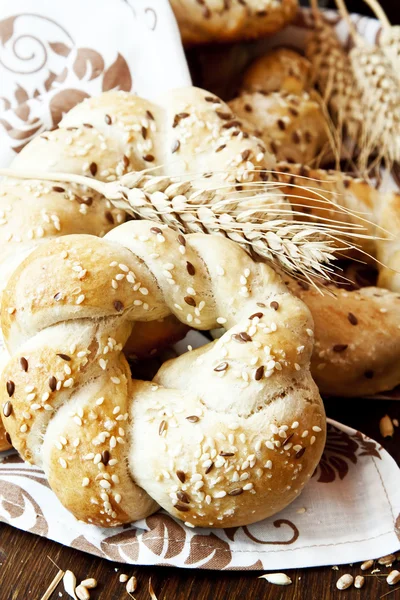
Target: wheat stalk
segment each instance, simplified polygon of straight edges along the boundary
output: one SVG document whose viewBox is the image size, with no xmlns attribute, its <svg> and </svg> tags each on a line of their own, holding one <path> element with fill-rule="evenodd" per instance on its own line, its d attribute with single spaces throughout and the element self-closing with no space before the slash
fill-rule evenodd
<svg viewBox="0 0 400 600">
<path fill-rule="evenodd" d="M 380 47 L 392 65 L 392 68 L 400 81 L 400 26 L 392 26 L 387 16 L 379 2 L 376 0 L 363 0 L 371 9 L 375 14 L 375 15 L 382 25 L 382 33 L 379 44 Z"/>
<path fill-rule="evenodd" d="M 155 176 L 146 171 L 130 173 L 113 182 L 107 183 L 79 175 L 63 173 L 20 172 L 7 169 L 0 169 L 0 175 L 22 178 L 68 182 L 85 186 L 98 192 L 134 218 L 148 219 L 165 224 L 182 233 L 200 232 L 226 236 L 254 254 L 275 264 L 279 269 L 312 282 L 315 277 L 329 282 L 333 272 L 334 252 L 339 254 L 358 247 L 357 240 L 369 237 L 365 225 L 354 218 L 351 224 L 334 217 L 336 212 L 350 212 L 332 199 L 326 198 L 316 186 L 309 187 L 292 184 L 293 191 L 299 189 L 299 194 L 292 193 L 290 205 L 281 193 L 282 183 L 275 181 L 266 181 L 243 183 L 240 191 L 232 191 L 232 186 L 227 184 L 208 189 L 194 185 L 195 177 L 188 179 L 165 176 Z M 310 191 L 322 207 L 329 207 L 329 217 L 318 215 L 311 219 L 301 210 L 308 205 L 301 202 L 305 190 Z M 265 172 L 265 177 L 275 172 Z M 312 179 L 304 178 L 309 184 Z"/>
<path fill-rule="evenodd" d="M 324 19 L 319 9 L 317 0 L 310 0 L 314 18 L 314 27 L 307 40 L 305 52 L 312 65 L 313 81 L 320 91 L 323 100 L 327 106 L 336 126 L 336 143 L 340 156 L 348 155 L 348 150 L 344 148 L 344 138 L 349 136 L 353 145 L 359 145 L 363 130 L 363 107 L 360 93 L 356 85 L 350 60 L 334 30 Z"/>
<path fill-rule="evenodd" d="M 348 13 L 344 0 L 336 0 L 339 11 L 348 24 L 355 46 L 349 51 L 349 56 L 357 86 L 361 94 L 362 103 L 365 108 L 363 134 L 360 145 L 360 152 L 357 163 L 362 172 L 367 171 L 383 162 L 389 169 L 400 160 L 400 88 L 397 77 L 390 61 L 381 48 L 368 44 L 356 31 Z M 371 166 L 368 161 L 374 155 L 374 161 Z"/>
</svg>

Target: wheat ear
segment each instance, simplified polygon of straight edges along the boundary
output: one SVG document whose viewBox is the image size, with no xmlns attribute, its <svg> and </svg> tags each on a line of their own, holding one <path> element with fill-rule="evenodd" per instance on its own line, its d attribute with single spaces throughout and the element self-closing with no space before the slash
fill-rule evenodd
<svg viewBox="0 0 400 600">
<path fill-rule="evenodd" d="M 335 135 L 336 143 L 340 156 L 346 156 L 350 153 L 344 144 L 344 138 L 350 138 L 353 146 L 357 146 L 362 136 L 363 124 L 363 107 L 360 93 L 356 85 L 350 60 L 334 30 L 323 18 L 319 8 L 317 0 L 311 0 L 311 4 L 315 25 L 307 40 L 305 53 L 312 66 L 312 73 L 314 85 L 319 89 L 335 125 Z"/>
<path fill-rule="evenodd" d="M 193 180 L 184 180 L 178 177 L 155 176 L 145 172 L 130 173 L 113 182 L 105 183 L 79 175 L 60 173 L 21 172 L 0 168 L 0 175 L 21 178 L 68 182 L 85 186 L 96 191 L 108 199 L 116 206 L 123 209 L 134 218 L 148 219 L 171 226 L 181 233 L 204 232 L 228 237 L 255 254 L 274 263 L 279 268 L 295 276 L 311 280 L 315 276 L 330 281 L 335 255 L 357 247 L 357 240 L 366 236 L 366 229 L 363 224 L 349 224 L 334 218 L 335 210 L 343 211 L 334 200 L 325 198 L 316 187 L 309 188 L 320 200 L 331 208 L 326 218 L 319 216 L 310 221 L 301 210 L 305 205 L 301 201 L 305 186 L 291 186 L 299 189 L 299 194 L 292 197 L 293 207 L 287 202 L 281 192 L 282 184 L 276 181 L 252 182 L 243 185 L 241 192 L 233 191 L 231 186 L 221 185 L 212 190 L 194 186 Z"/>
<path fill-rule="evenodd" d="M 400 26 L 392 26 L 385 12 L 380 4 L 377 0 L 363 0 L 372 10 L 382 26 L 382 34 L 379 42 L 379 46 L 382 50 L 390 62 L 395 73 L 400 82 Z"/>
<path fill-rule="evenodd" d="M 368 44 L 356 31 L 348 13 L 344 0 L 336 0 L 339 11 L 348 24 L 355 45 L 349 53 L 350 60 L 357 85 L 361 93 L 361 99 L 365 108 L 363 137 L 358 162 L 361 172 L 366 172 L 375 166 L 383 163 L 389 168 L 400 159 L 400 87 L 391 63 L 380 47 Z M 370 164 L 370 157 L 374 157 L 374 163 Z"/>
</svg>

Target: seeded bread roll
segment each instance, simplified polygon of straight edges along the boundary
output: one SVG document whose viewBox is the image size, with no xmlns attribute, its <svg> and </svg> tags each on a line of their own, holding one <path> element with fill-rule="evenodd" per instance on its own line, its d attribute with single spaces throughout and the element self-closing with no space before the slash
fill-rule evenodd
<svg viewBox="0 0 400 600">
<path fill-rule="evenodd" d="M 297 0 L 171 0 L 172 7 L 178 22 L 184 44 L 189 45 L 203 43 L 237 41 L 262 37 L 273 34 L 280 30 L 294 18 L 297 12 L 298 4 Z"/>
<path fill-rule="evenodd" d="M 228 527 L 248 524 L 278 512 L 298 496 L 319 462 L 325 439 L 324 408 L 308 367 L 313 344 L 313 323 L 307 307 L 291 293 L 270 266 L 253 260 L 239 245 L 223 237 L 201 234 L 183 236 L 164 226 L 145 221 L 130 221 L 110 231 L 103 239 L 87 235 L 64 236 L 38 246 L 13 273 L 3 296 L 1 324 L 11 357 L 3 371 L 0 392 L 3 420 L 15 446 L 25 459 L 43 468 L 57 497 L 79 520 L 108 527 L 145 517 L 159 505 L 191 526 Z M 217 342 L 166 363 L 153 382 L 132 381 L 123 350 L 136 321 L 152 321 L 172 314 L 196 329 L 209 330 L 224 322 L 228 332 Z M 81 280 L 79 296 L 72 294 L 77 282 L 72 267 L 78 263 L 88 274 Z M 112 284 L 119 272 L 125 274 L 116 290 Z"/>
<path fill-rule="evenodd" d="M 315 343 L 311 363 L 312 375 L 322 394 L 341 397 L 362 397 L 389 390 L 400 384 L 400 336 L 395 333 L 399 331 L 400 297 L 396 293 L 376 287 L 366 287 L 359 290 L 348 291 L 330 286 L 323 293 L 310 287 L 291 282 L 288 288 L 306 303 L 312 314 L 315 326 Z"/>
<path fill-rule="evenodd" d="M 261 92 L 265 93 L 276 92 L 285 92 L 291 94 L 300 94 L 310 88 L 310 80 L 311 76 L 310 71 L 311 65 L 308 60 L 297 52 L 286 48 L 277 48 L 260 57 L 254 61 L 246 71 L 243 78 L 242 87 L 242 92 Z"/>
<path fill-rule="evenodd" d="M 319 104 L 306 91 L 297 95 L 278 92 L 265 93 L 255 92 L 253 93 L 244 93 L 229 103 L 230 107 L 243 122 L 248 130 L 262 139 L 268 149 L 275 154 L 277 160 L 310 165 L 323 151 L 328 149 L 328 126 Z"/>
<path fill-rule="evenodd" d="M 112 181 L 129 171 L 161 166 L 170 175 L 188 173 L 194 170 L 201 173 L 230 169 L 230 179 L 239 181 L 243 177 L 258 177 L 253 171 L 247 175 L 249 169 L 270 168 L 274 163 L 272 155 L 265 153 L 261 141 L 243 132 L 226 104 L 213 95 L 194 87 L 167 93 L 159 106 L 125 92 L 110 92 L 84 102 L 65 115 L 59 127 L 53 131 L 43 133 L 31 141 L 13 161 L 12 167 L 22 171 L 66 172 L 87 175 L 103 181 Z M 46 240 L 69 234 L 90 234 L 102 237 L 111 229 L 125 220 L 125 213 L 117 209 L 99 194 L 80 185 L 65 183 L 3 179 L 0 183 L 0 215 L 3 221 L 0 231 L 0 287 L 6 285 L 9 276 L 25 257 Z M 159 321 L 148 326 L 141 324 L 137 326 L 127 348 L 129 355 L 143 356 L 184 336 L 186 329 L 175 317 L 169 316 L 166 322 Z M 76 281 L 74 296 L 79 297 L 80 284 L 87 274 L 77 264 L 71 267 Z M 218 172 L 206 182 L 210 186 L 226 181 Z M 204 127 L 205 121 L 211 125 L 211 132 Z M 119 283 L 116 279 L 113 283 L 117 290 Z M 0 422 L 0 434 L 4 437 Z"/>
</svg>

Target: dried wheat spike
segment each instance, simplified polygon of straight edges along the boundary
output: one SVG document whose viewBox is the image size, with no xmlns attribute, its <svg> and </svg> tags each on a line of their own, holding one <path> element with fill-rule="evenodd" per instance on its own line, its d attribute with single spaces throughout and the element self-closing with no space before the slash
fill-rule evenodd
<svg viewBox="0 0 400 600">
<path fill-rule="evenodd" d="M 363 0 L 371 9 L 375 14 L 375 15 L 382 25 L 382 34 L 380 38 L 379 45 L 382 50 L 390 62 L 397 77 L 400 81 L 400 26 L 392 26 L 386 14 L 378 1 L 379 0 Z"/>
<path fill-rule="evenodd" d="M 263 172 L 264 181 L 240 183 L 239 189 L 233 190 L 230 184 L 207 189 L 199 186 L 199 175 L 193 174 L 190 181 L 177 177 L 155 176 L 145 172 L 132 172 L 109 184 L 76 174 L 60 173 L 21 172 L 8 169 L 0 169 L 0 176 L 78 183 L 98 192 L 134 218 L 151 220 L 163 223 L 183 233 L 203 232 L 215 235 L 223 235 L 238 243 L 248 251 L 272 262 L 280 269 L 310 281 L 316 277 L 329 281 L 334 270 L 335 252 L 341 252 L 358 247 L 358 241 L 365 238 L 365 225 L 355 222 L 345 222 L 335 213 L 343 210 L 337 203 L 316 191 L 319 201 L 329 207 L 329 218 L 324 218 L 323 213 L 311 222 L 301 209 L 307 205 L 306 185 L 291 185 L 298 188 L 298 194 L 292 188 L 291 203 L 282 192 L 282 183 L 271 180 L 273 172 Z"/>
<path fill-rule="evenodd" d="M 380 46 L 388 59 L 391 63 L 394 71 L 400 82 L 400 26 L 391 26 L 390 28 L 384 29 L 380 41 Z"/>
<path fill-rule="evenodd" d="M 359 167 L 362 172 L 367 170 L 370 157 L 374 155 L 374 164 L 379 164 L 383 161 L 389 169 L 394 163 L 400 161 L 400 87 L 391 63 L 380 48 L 363 45 L 358 45 L 350 51 L 350 58 L 358 86 L 361 90 L 363 103 L 365 107 L 364 136 L 358 161 Z"/>
<path fill-rule="evenodd" d="M 364 107 L 364 115 L 363 134 L 360 145 L 360 154 L 358 158 L 357 165 L 362 172 L 366 172 L 370 169 L 383 163 L 389 168 L 400 159 L 400 87 L 398 83 L 398 77 L 395 73 L 391 63 L 381 48 L 374 45 L 369 45 L 357 32 L 351 20 L 344 0 L 336 0 L 339 11 L 348 24 L 351 36 L 355 45 L 349 53 L 349 57 L 357 86 L 361 93 L 361 100 Z M 375 160 L 370 164 L 371 156 Z"/>
<path fill-rule="evenodd" d="M 343 48 L 333 28 L 323 18 L 316 2 L 312 2 L 315 25 L 307 40 L 305 52 L 312 65 L 312 72 L 314 84 L 318 87 L 336 125 L 339 150 L 341 150 L 343 134 L 349 136 L 354 143 L 358 142 L 362 135 L 363 113 L 360 93 L 356 85 L 350 60 Z"/>
</svg>

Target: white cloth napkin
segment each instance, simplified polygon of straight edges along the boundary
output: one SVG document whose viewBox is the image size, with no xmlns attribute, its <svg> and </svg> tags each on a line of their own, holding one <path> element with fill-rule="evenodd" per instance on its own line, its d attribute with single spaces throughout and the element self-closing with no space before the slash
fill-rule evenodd
<svg viewBox="0 0 400 600">
<path fill-rule="evenodd" d="M 31 0 L 2 0 L 0 6 L 0 166 L 7 166 L 14 156 L 34 135 L 56 126 L 64 113 L 86 97 L 112 89 L 133 91 L 151 100 L 161 95 L 167 89 L 189 85 L 191 81 L 174 16 L 167 0 L 83 0 L 36 0 L 34 14 Z"/>
<path fill-rule="evenodd" d="M 355 430 L 329 419 L 327 444 L 321 461 L 313 477 L 299 498 L 279 514 L 251 526 L 218 530 L 190 528 L 162 511 L 126 528 L 103 529 L 80 523 L 62 506 L 49 487 L 43 473 L 38 468 L 26 465 L 15 453 L 5 453 L 0 461 L 0 520 L 18 528 L 107 559 L 133 564 L 168 565 L 186 568 L 225 569 L 281 569 L 350 563 L 378 557 L 399 550 L 400 543 L 400 470 L 388 453 L 374 441 Z M 194 349 L 209 340 L 197 332 L 190 332 L 185 339 L 174 347 L 177 353 L 185 352 L 189 343 Z"/>
<path fill-rule="evenodd" d="M 50 489 L 40 469 L 25 465 L 15 453 L 2 454 L 0 468 L 0 520 L 13 526 L 108 559 L 126 563 L 216 569 L 282 569 L 354 562 L 396 551 L 399 547 L 400 511 L 400 471 L 391 457 L 378 444 L 352 429 L 331 421 L 325 453 L 314 476 L 300 497 L 290 506 L 274 517 L 248 527 L 222 530 L 190 529 L 162 511 L 127 528 L 108 530 L 82 524 L 63 508 Z M 2 0 L 0 7 L 0 166 L 7 166 L 17 151 L 38 132 L 54 127 L 65 112 L 87 95 L 115 88 L 132 90 L 152 100 L 169 87 L 189 85 L 190 79 L 177 28 L 168 1 L 80 0 L 35 0 L 35 15 L 30 0 Z M 186 351 L 187 345 L 198 346 L 206 341 L 200 334 L 192 332 L 175 348 L 179 352 Z M 297 28 L 289 30 L 289 38 L 292 42 L 304 34 L 307 17 L 300 19 Z"/>
</svg>

